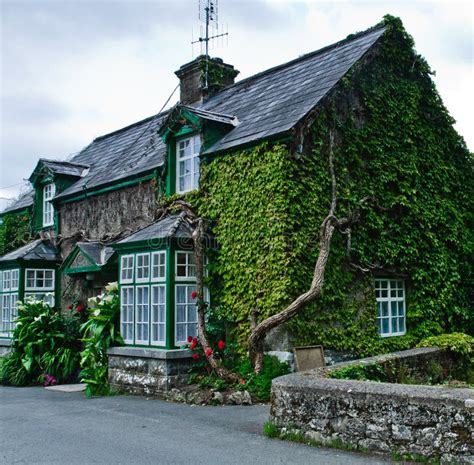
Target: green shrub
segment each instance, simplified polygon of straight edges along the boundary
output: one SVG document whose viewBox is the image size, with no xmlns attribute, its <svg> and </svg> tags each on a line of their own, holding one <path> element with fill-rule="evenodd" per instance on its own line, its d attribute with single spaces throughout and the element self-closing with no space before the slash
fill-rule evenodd
<svg viewBox="0 0 474 465">
<path fill-rule="evenodd" d="M 437 347 L 441 349 L 445 349 L 464 357 L 469 357 L 474 355 L 474 338 L 464 333 L 452 333 L 429 337 L 422 340 L 418 345 L 418 347 Z"/>
<path fill-rule="evenodd" d="M 274 378 L 288 374 L 290 371 L 289 364 L 279 361 L 277 357 L 265 355 L 264 358 L 262 371 L 258 375 L 254 372 L 248 359 L 244 359 L 237 368 L 237 370 L 242 376 L 244 382 L 237 386 L 240 389 L 248 390 L 252 394 L 259 400 L 265 402 L 270 400 L 271 392 L 271 383 Z"/>
<path fill-rule="evenodd" d="M 383 382 L 387 380 L 387 375 L 384 368 L 381 364 L 373 363 L 367 365 L 352 365 L 333 371 L 329 373 L 328 377 L 338 379 L 345 379 Z"/>
<path fill-rule="evenodd" d="M 26 303 L 18 302 L 18 315 L 16 327 L 13 333 L 12 350 L 2 363 L 0 377 L 1 383 L 23 386 L 40 382 L 46 381 L 45 376 L 53 384 L 70 380 L 74 377 L 79 365 L 80 340 L 73 335 L 75 331 L 71 329 L 79 324 L 76 315 L 65 316 L 42 301 L 27 299 Z"/>
<path fill-rule="evenodd" d="M 112 346 L 117 345 L 123 345 L 123 340 L 118 330 L 120 310 L 119 296 L 117 283 L 111 283 L 106 288 L 106 292 L 99 296 L 89 300 L 88 319 L 81 327 L 84 336 L 83 341 L 85 345 L 84 349 L 81 354 L 81 381 L 87 384 L 86 390 L 86 394 L 89 398 L 93 395 L 105 395 L 109 393 L 108 370 L 108 362 L 107 349 Z"/>
</svg>

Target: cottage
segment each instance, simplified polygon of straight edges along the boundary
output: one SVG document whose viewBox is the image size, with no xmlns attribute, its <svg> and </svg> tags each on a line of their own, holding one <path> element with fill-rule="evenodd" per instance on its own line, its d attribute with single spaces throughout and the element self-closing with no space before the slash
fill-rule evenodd
<svg viewBox="0 0 474 465">
<path fill-rule="evenodd" d="M 177 198 L 187 198 L 209 221 L 217 245 L 210 256 L 208 299 L 234 325 L 233 336 L 243 344 L 250 328 L 249 315 L 256 310 L 259 319 L 274 313 L 308 287 L 316 257 L 319 226 L 326 213 L 330 194 L 327 163 L 328 131 L 336 133 L 335 156 L 341 215 L 357 208 L 359 199 L 367 198 L 348 242 L 342 233 L 335 238 L 323 295 L 304 315 L 267 339 L 269 349 L 286 349 L 295 343 L 323 343 L 326 347 L 358 353 L 376 352 L 382 347 L 408 347 L 420 336 L 469 325 L 468 264 L 472 202 L 472 165 L 463 139 L 457 134 L 430 77 L 429 65 L 413 50 L 413 42 L 397 18 L 387 17 L 380 25 L 236 83 L 237 69 L 219 59 L 200 56 L 175 72 L 180 80 L 180 101 L 171 109 L 96 139 L 69 161 L 40 160 L 30 178 L 32 190 L 2 213 L 6 225 L 7 219 L 27 215 L 31 225 L 31 242 L 0 256 L 1 310 L 0 335 L 5 345 L 14 324 L 16 302 L 33 294 L 66 311 L 67 305 L 98 294 L 108 281 L 119 281 L 121 301 L 121 333 L 128 347 L 111 350 L 111 374 L 120 385 L 130 356 L 147 364 L 148 385 L 170 387 L 180 371 L 169 367 L 188 363 L 188 355 L 178 349 L 196 330 L 196 308 L 190 294 L 195 290 L 195 268 L 190 228 L 178 213 L 162 216 L 162 206 Z M 202 77 L 208 67 L 208 80 Z"/>
</svg>

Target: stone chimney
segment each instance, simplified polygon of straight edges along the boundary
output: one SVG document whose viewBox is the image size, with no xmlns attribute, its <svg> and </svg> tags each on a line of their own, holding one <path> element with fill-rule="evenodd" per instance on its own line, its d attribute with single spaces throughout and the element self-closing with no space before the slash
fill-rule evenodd
<svg viewBox="0 0 474 465">
<path fill-rule="evenodd" d="M 180 103 L 187 105 L 196 104 L 208 98 L 220 90 L 234 83 L 235 78 L 239 73 L 233 66 L 225 63 L 219 58 L 211 58 L 207 59 L 206 55 L 201 55 L 192 61 L 182 66 L 175 73 L 180 80 Z M 208 81 L 206 84 L 206 66 L 208 70 Z"/>
</svg>

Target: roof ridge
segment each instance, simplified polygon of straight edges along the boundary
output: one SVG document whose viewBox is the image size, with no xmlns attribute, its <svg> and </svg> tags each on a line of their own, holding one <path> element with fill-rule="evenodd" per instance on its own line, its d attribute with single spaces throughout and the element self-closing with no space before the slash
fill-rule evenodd
<svg viewBox="0 0 474 465">
<path fill-rule="evenodd" d="M 350 34 L 345 38 L 334 43 L 323 47 L 314 51 L 309 52 L 289 61 L 267 69 L 241 80 L 225 88 L 220 92 L 214 95 L 219 95 L 220 93 L 239 86 L 247 82 L 266 75 L 292 65 L 299 62 L 326 52 L 332 49 L 371 33 L 377 30 L 384 29 L 387 27 L 385 23 L 381 22 L 363 31 Z M 208 100 L 208 101 L 212 101 L 212 97 Z"/>
<path fill-rule="evenodd" d="M 39 161 L 54 163 L 65 164 L 83 167 L 86 168 L 90 167 L 89 166 L 84 164 L 72 162 L 70 161 L 57 160 L 42 158 L 40 158 Z"/>
<path fill-rule="evenodd" d="M 166 110 L 151 116 L 145 118 L 141 120 L 111 132 L 95 138 L 92 142 L 93 143 L 102 140 L 106 138 L 128 130 L 134 127 L 148 122 L 158 117 L 163 116 L 170 112 L 172 108 Z"/>
</svg>

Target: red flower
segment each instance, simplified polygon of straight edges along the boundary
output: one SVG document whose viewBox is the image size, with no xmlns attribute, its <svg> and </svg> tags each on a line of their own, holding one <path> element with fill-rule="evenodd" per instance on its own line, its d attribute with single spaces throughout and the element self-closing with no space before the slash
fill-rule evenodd
<svg viewBox="0 0 474 465">
<path fill-rule="evenodd" d="M 196 338 L 192 339 L 192 341 L 190 347 L 191 351 L 192 349 L 193 351 L 196 346 L 198 341 L 197 342 L 197 338 Z"/>
<path fill-rule="evenodd" d="M 196 299 L 197 295 L 198 295 L 196 291 L 193 291 L 191 294 L 191 298 L 194 299 Z"/>
<path fill-rule="evenodd" d="M 73 306 L 74 305 L 70 304 L 68 306 L 67 304 L 67 309 L 70 310 L 72 310 Z"/>
<path fill-rule="evenodd" d="M 225 342 L 221 340 L 219 340 L 217 345 L 219 350 L 224 350 L 226 346 Z"/>
<path fill-rule="evenodd" d="M 188 336 L 187 338 L 187 342 L 190 343 L 193 341 L 193 337 L 192 336 Z"/>
<path fill-rule="evenodd" d="M 192 354 L 193 361 L 194 360 L 198 360 L 200 358 L 199 354 L 196 353 Z"/>
<path fill-rule="evenodd" d="M 84 304 L 82 303 L 81 303 L 77 306 L 76 310 L 77 312 L 81 312 L 86 308 Z"/>
<path fill-rule="evenodd" d="M 205 351 L 205 355 L 208 357 L 210 357 L 213 353 L 212 349 L 211 348 L 207 348 Z"/>
</svg>

